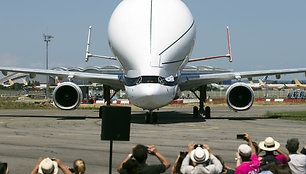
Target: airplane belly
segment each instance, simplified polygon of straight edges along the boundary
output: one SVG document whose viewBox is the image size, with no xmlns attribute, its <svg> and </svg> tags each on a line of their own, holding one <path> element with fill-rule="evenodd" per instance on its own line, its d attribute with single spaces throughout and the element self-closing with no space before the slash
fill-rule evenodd
<svg viewBox="0 0 306 174">
<path fill-rule="evenodd" d="M 128 97 L 132 104 L 144 109 L 152 110 L 163 107 L 163 106 L 167 105 L 174 99 L 176 92 L 177 86 L 166 86 L 158 84 L 139 84 L 135 86 L 125 86 L 125 89 L 127 93 Z"/>
<path fill-rule="evenodd" d="M 159 75 L 159 72 L 166 68 L 171 70 L 164 76 L 174 75 L 181 65 L 185 63 L 192 49 L 195 38 L 195 30 L 194 21 L 191 13 L 185 4 L 180 0 L 123 0 L 114 11 L 110 20 L 108 29 L 109 43 L 111 49 L 120 62 L 127 76 L 154 75 Z"/>
</svg>

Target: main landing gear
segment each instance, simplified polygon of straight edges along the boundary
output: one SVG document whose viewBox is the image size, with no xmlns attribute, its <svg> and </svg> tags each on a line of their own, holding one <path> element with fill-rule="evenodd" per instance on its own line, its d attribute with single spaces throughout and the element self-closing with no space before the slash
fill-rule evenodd
<svg viewBox="0 0 306 174">
<path fill-rule="evenodd" d="M 158 117 L 156 112 L 153 112 L 153 110 L 149 110 L 149 112 L 146 112 L 145 117 L 145 121 L 147 124 L 152 123 L 157 123 Z"/>
<path fill-rule="evenodd" d="M 196 106 L 193 107 L 193 116 L 194 118 L 198 118 L 199 116 L 204 117 L 204 115 L 206 119 L 210 119 L 211 117 L 210 111 L 211 111 L 209 106 L 204 107 L 204 105 L 206 98 L 206 91 L 207 85 L 203 85 L 205 86 L 200 86 L 198 89 L 200 93 L 200 96 L 199 96 L 194 92 L 196 91 L 192 91 L 197 98 L 199 99 L 199 108 Z"/>
</svg>

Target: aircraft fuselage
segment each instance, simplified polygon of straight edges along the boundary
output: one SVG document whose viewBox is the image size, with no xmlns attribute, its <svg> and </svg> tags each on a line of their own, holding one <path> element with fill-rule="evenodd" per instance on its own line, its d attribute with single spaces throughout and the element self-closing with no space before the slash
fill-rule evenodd
<svg viewBox="0 0 306 174">
<path fill-rule="evenodd" d="M 178 90 L 178 82 L 181 71 L 187 63 L 195 41 L 195 24 L 191 13 L 185 4 L 180 0 L 123 0 L 114 11 L 110 20 L 108 29 L 109 45 L 113 53 L 118 59 L 124 70 L 125 88 L 130 101 L 137 106 L 146 109 L 152 110 L 169 104 L 174 98 Z"/>
</svg>

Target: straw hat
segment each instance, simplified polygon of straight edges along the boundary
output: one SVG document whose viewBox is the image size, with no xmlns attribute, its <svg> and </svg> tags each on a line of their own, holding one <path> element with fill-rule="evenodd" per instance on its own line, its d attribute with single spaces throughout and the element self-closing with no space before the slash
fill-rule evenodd
<svg viewBox="0 0 306 174">
<path fill-rule="evenodd" d="M 276 141 L 271 137 L 267 137 L 265 140 L 260 142 L 258 146 L 259 146 L 260 149 L 267 151 L 273 151 L 277 150 L 280 146 L 280 143 Z"/>
<path fill-rule="evenodd" d="M 39 163 L 38 173 L 41 174 L 57 174 L 58 172 L 58 164 L 54 161 L 53 161 L 49 158 L 44 158 L 46 159 L 42 160 L 40 164 Z"/>
<path fill-rule="evenodd" d="M 209 152 L 207 150 L 200 147 L 195 148 L 197 149 L 192 150 L 190 156 L 192 161 L 196 162 L 197 163 L 203 163 L 209 159 Z"/>
</svg>

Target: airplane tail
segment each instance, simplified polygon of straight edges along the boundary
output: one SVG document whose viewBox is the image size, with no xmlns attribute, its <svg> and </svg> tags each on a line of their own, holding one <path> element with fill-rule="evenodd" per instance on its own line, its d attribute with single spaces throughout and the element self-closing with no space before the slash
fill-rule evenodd
<svg viewBox="0 0 306 174">
<path fill-rule="evenodd" d="M 295 84 L 298 86 L 304 86 L 295 78 L 294 77 Z"/>
<path fill-rule="evenodd" d="M 268 78 L 268 76 L 265 76 L 262 80 L 264 83 Z"/>
<path fill-rule="evenodd" d="M 11 79 L 10 79 L 8 79 L 8 80 L 10 84 L 11 87 L 14 83 Z"/>
<path fill-rule="evenodd" d="M 258 79 L 259 82 L 261 86 L 265 86 L 265 83 L 260 79 Z"/>
<path fill-rule="evenodd" d="M 55 80 L 56 85 L 59 85 L 60 83 L 59 79 L 58 81 L 58 75 L 57 77 L 56 75 Z"/>
<path fill-rule="evenodd" d="M 28 82 L 23 78 L 22 78 L 24 85 L 27 86 L 28 84 Z"/>
</svg>

